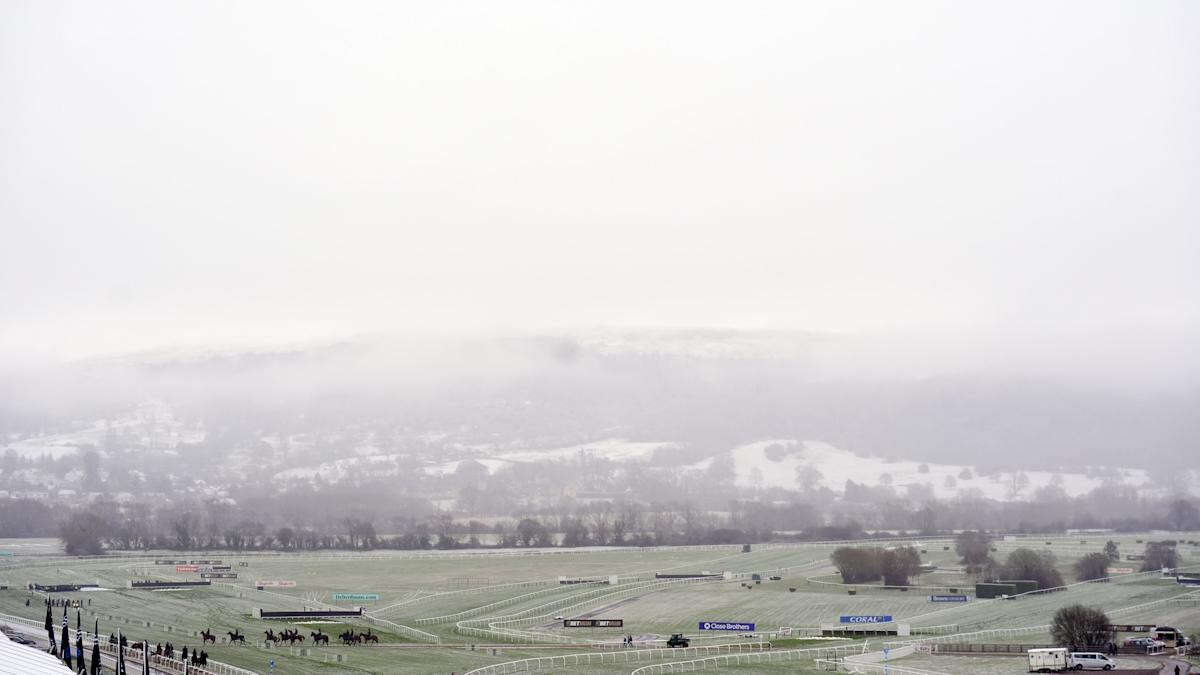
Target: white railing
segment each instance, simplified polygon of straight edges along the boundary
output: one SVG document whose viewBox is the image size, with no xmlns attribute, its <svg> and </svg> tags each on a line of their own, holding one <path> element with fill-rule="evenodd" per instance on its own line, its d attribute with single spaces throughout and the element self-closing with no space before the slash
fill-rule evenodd
<svg viewBox="0 0 1200 675">
<path fill-rule="evenodd" d="M 1136 611 L 1165 604 L 1187 599 L 1195 599 L 1199 597 L 1195 591 L 1190 591 L 1175 595 L 1170 597 L 1112 610 L 1107 612 L 1110 616 L 1120 614 Z"/>
<path fill-rule="evenodd" d="M 646 649 L 591 652 L 530 658 L 488 665 L 468 671 L 463 675 L 497 675 L 508 673 L 536 671 L 550 669 L 609 664 L 634 663 L 677 656 L 690 656 L 740 652 L 764 651 L 770 648 L 770 642 L 748 642 L 681 648 L 671 648 L 667 647 Z"/>
<path fill-rule="evenodd" d="M 960 642 L 964 640 L 982 640 L 994 638 L 1009 638 L 1033 633 L 1050 631 L 1050 624 L 1044 625 L 991 629 L 926 637 L 902 641 L 887 641 L 885 645 L 900 647 L 907 645 L 953 642 Z"/>
<path fill-rule="evenodd" d="M 911 632 L 915 635 L 946 635 L 959 631 L 960 624 L 944 624 L 942 625 L 926 626 L 912 627 Z"/>
<path fill-rule="evenodd" d="M 456 623 L 456 632 L 466 635 L 485 638 L 517 640 L 531 642 L 543 641 L 560 642 L 572 642 L 573 638 L 544 632 L 516 630 L 516 627 L 545 622 L 554 618 L 555 610 L 565 613 L 569 611 L 655 591 L 687 583 L 712 582 L 710 578 L 688 578 L 648 582 L 641 582 L 610 588 L 619 590 L 602 589 L 572 596 L 506 616 L 464 620 Z M 533 613 L 548 610 L 548 613 L 538 614 Z"/>
<path fill-rule="evenodd" d="M 877 673 L 907 675 L 949 675 L 940 671 L 933 671 L 904 666 L 898 666 L 893 663 L 869 663 L 837 659 L 816 659 L 815 663 L 819 669 L 834 672 L 859 673 Z"/>
<path fill-rule="evenodd" d="M 630 675 L 659 675 L 664 673 L 687 672 L 698 670 L 705 670 L 711 667 L 715 669 L 725 666 L 738 666 L 812 660 L 861 653 L 867 645 L 841 645 L 836 646 L 726 654 L 681 661 L 671 661 L 646 665 L 631 671 Z"/>
<path fill-rule="evenodd" d="M 997 638 L 1009 638 L 1031 633 L 1048 632 L 1052 626 L 1048 624 L 1030 626 L 998 628 L 967 632 L 924 637 L 901 641 L 888 641 L 885 645 L 900 647 L 911 645 L 950 642 L 958 642 Z M 1195 592 L 1187 592 L 1169 597 L 1106 611 L 1109 617 L 1157 606 L 1172 602 L 1180 598 L 1192 595 Z"/>
<path fill-rule="evenodd" d="M 883 650 L 878 652 L 869 652 L 841 657 L 836 656 L 832 658 L 819 658 L 815 660 L 815 665 L 822 670 L 855 673 L 872 673 L 879 672 L 887 674 L 898 673 L 905 675 L 948 675 L 937 671 L 932 671 L 906 666 L 897 666 L 893 661 L 913 654 L 916 649 L 915 645 L 905 645 L 898 648 L 890 648 L 885 646 Z"/>
<path fill-rule="evenodd" d="M 149 656 L 152 666 L 159 670 L 173 670 L 180 673 L 195 673 L 199 675 L 258 675 L 253 671 L 244 669 L 221 662 L 209 659 L 204 666 L 184 665 L 183 660 L 169 659 L 160 655 L 156 655 L 151 652 Z M 132 649 L 127 645 L 123 648 L 125 660 L 131 662 L 141 663 L 143 652 L 139 649 Z M 105 639 L 95 640 L 95 636 L 91 636 L 93 640 L 99 643 L 101 652 L 106 653 L 115 658 L 117 653 L 116 645 L 109 644 Z M 85 636 L 92 635 L 84 631 Z"/>
<path fill-rule="evenodd" d="M 40 621 L 12 615 L 4 614 L 0 614 L 0 623 L 8 622 L 31 626 L 45 630 L 44 621 Z"/>
<path fill-rule="evenodd" d="M 474 594 L 502 589 L 536 586 L 551 584 L 558 585 L 558 579 L 540 579 L 535 580 L 483 586 L 472 588 L 437 592 L 408 599 L 373 610 L 371 614 L 380 616 L 391 613 L 398 608 L 454 595 Z M 740 553 L 699 561 L 691 561 L 671 566 L 625 573 L 618 575 L 618 583 L 621 584 L 642 580 L 643 576 L 659 571 L 665 571 L 688 567 L 704 566 L 723 560 L 740 557 Z M 632 547 L 604 548 L 602 552 L 615 552 L 634 550 Z M 636 549 L 637 550 L 659 550 L 652 547 Z M 718 549 L 723 550 L 736 547 L 719 546 Z M 662 547 L 663 550 L 688 547 Z M 812 561 L 798 567 L 803 567 L 819 561 Z M 587 552 L 587 549 L 572 549 L 576 551 Z"/>
<path fill-rule="evenodd" d="M 417 625 L 428 625 L 455 621 L 473 616 L 493 609 L 497 609 L 515 604 L 538 597 L 564 592 L 562 585 L 504 599 L 489 604 L 446 615 L 416 619 L 413 623 Z M 608 584 L 606 582 L 588 582 L 577 584 L 572 584 L 570 589 L 576 589 L 582 587 L 594 587 Z"/>
<path fill-rule="evenodd" d="M 542 604 L 516 613 L 502 616 L 460 620 L 456 624 L 456 629 L 478 627 L 478 625 L 490 625 L 489 622 L 497 622 L 501 620 L 512 620 L 539 612 L 550 611 L 583 601 L 609 595 L 618 592 L 616 589 L 640 588 L 646 586 L 648 582 L 633 582 L 609 587 L 595 588 L 582 592 L 575 592 L 547 603 Z"/>
<path fill-rule="evenodd" d="M 545 580 L 537 580 L 485 586 L 432 593 L 405 600 L 373 610 L 371 614 L 381 615 L 401 607 L 427 601 L 433 599 L 456 595 L 462 595 L 480 593 L 504 588 L 523 587 L 556 583 L 556 580 L 543 579 Z"/>
<path fill-rule="evenodd" d="M 313 605 L 322 606 L 328 609 L 336 610 L 345 609 L 344 607 L 316 600 L 312 600 L 277 592 L 260 589 L 255 586 L 243 586 L 233 583 L 213 581 L 210 586 L 217 586 L 228 587 L 240 593 L 250 592 L 257 593 L 280 598 L 292 603 L 300 603 L 308 605 Z"/>
<path fill-rule="evenodd" d="M 1091 584 L 1111 583 L 1118 584 L 1139 580 L 1158 573 L 1158 571 L 1127 574 L 1100 580 L 1091 580 L 1076 582 L 1057 587 L 1045 589 L 1040 589 L 1010 596 L 1006 598 L 977 599 L 970 603 L 963 603 L 956 606 L 948 607 L 905 618 L 904 621 L 911 622 L 932 616 L 953 613 L 961 613 L 976 609 L 981 605 L 987 603 L 1002 603 L 1052 592 L 1065 591 Z"/>
<path fill-rule="evenodd" d="M 403 635 L 422 642 L 429 642 L 435 644 L 441 644 L 442 638 L 436 635 L 408 626 L 364 614 L 361 618 L 371 624 L 381 625 Z"/>
</svg>

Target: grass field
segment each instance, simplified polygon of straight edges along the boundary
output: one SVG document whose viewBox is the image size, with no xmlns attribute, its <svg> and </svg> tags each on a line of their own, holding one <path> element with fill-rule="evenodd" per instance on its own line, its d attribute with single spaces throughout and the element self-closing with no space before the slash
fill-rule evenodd
<svg viewBox="0 0 1200 675">
<path fill-rule="evenodd" d="M 1108 583 L 1076 585 L 1061 591 L 1007 600 L 977 600 L 951 605 L 929 602 L 929 589 L 889 589 L 839 585 L 828 562 L 833 544 L 758 546 L 748 554 L 735 547 L 555 551 L 544 555 L 503 555 L 384 552 L 368 555 L 241 555 L 234 553 L 159 553 L 157 558 L 222 559 L 239 577 L 207 588 L 175 591 L 131 590 L 129 580 L 196 578 L 153 563 L 154 557 L 60 558 L 53 542 L 39 541 L 0 541 L 0 551 L 11 550 L 15 555 L 0 558 L 0 581 L 11 588 L 0 592 L 0 613 L 42 620 L 42 596 L 24 590 L 27 583 L 97 583 L 106 590 L 64 595 L 84 602 L 83 620 L 88 627 L 98 618 L 102 635 L 119 629 L 135 639 L 195 646 L 199 630 L 208 629 L 221 636 L 235 629 L 246 635 L 250 646 L 209 645 L 210 657 L 262 673 L 273 658 L 276 673 L 402 672 L 407 673 L 460 673 L 478 666 L 536 656 L 577 652 L 593 641 L 617 641 L 627 633 L 645 641 L 685 632 L 699 645 L 748 639 L 727 633 L 698 634 L 699 621 L 754 622 L 761 633 L 782 627 L 815 628 L 849 614 L 886 614 L 917 629 L 938 626 L 941 632 L 983 631 L 1048 624 L 1056 608 L 1075 602 L 1103 608 L 1119 622 L 1170 624 L 1194 633 L 1200 625 L 1200 597 L 1172 581 L 1152 575 L 1117 575 Z M 330 607 L 335 593 L 377 593 L 381 598 L 365 610 L 381 621 L 354 620 L 346 624 L 318 624 L 256 619 L 254 611 Z M 1108 538 L 1117 539 L 1123 553 L 1141 552 L 1136 539 L 1163 538 L 1133 534 L 1127 537 L 1050 537 L 997 543 L 999 557 L 1020 545 L 1054 551 L 1065 572 L 1078 556 L 1101 549 Z M 379 635 L 382 646 L 314 648 L 306 639 L 305 650 L 261 646 L 264 629 L 295 628 L 306 636 L 318 629 L 335 636 L 347 627 Z M 919 541 L 923 559 L 942 568 L 915 581 L 920 586 L 973 588 L 973 580 L 963 576 L 947 540 Z M 564 629 L 558 616 L 624 619 L 621 629 Z M 655 582 L 654 573 L 728 572 L 732 579 L 692 583 Z M 1033 642 L 1049 640 L 1043 630 L 1012 636 L 990 635 L 985 642 Z M 619 585 L 559 585 L 558 577 L 608 580 L 609 575 L 619 576 Z M 604 664 L 555 672 L 630 672 L 632 666 Z M 1180 544 L 1184 566 L 1200 566 L 1197 547 Z M 295 587 L 254 590 L 256 580 L 295 581 Z M 961 657 L 935 657 L 929 669 L 955 673 L 944 660 Z M 468 625 L 495 632 L 464 636 L 457 624 Z M 518 634 L 541 644 L 509 644 Z M 791 663 L 788 672 L 804 672 L 805 663 Z M 756 672 L 786 668 L 760 664 Z M 749 578 L 754 572 L 763 576 L 758 585 Z"/>
</svg>

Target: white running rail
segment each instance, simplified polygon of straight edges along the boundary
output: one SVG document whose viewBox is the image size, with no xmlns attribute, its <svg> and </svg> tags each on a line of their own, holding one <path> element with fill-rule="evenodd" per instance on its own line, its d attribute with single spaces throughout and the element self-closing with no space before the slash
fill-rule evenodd
<svg viewBox="0 0 1200 675">
<path fill-rule="evenodd" d="M 671 661 L 647 665 L 633 670 L 629 675 L 660 675 L 664 673 L 687 672 L 711 668 L 718 669 L 723 666 L 738 666 L 813 660 L 817 659 L 861 654 L 866 645 L 842 645 L 842 646 L 763 651 L 759 652 L 726 654 L 681 661 Z"/>
<path fill-rule="evenodd" d="M 507 673 L 540 671 L 550 669 L 609 664 L 634 663 L 659 659 L 674 656 L 693 656 L 739 652 L 765 651 L 770 648 L 770 642 L 748 642 L 681 648 L 660 648 L 580 653 L 531 658 L 488 665 L 469 671 L 463 675 L 499 675 Z"/>
</svg>

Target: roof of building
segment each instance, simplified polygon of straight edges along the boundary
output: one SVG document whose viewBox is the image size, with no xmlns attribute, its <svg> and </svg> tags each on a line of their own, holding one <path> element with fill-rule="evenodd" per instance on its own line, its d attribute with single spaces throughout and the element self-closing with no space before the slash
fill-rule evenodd
<svg viewBox="0 0 1200 675">
<path fill-rule="evenodd" d="M 33 647 L 23 645 L 12 641 L 0 631 L 0 675 L 71 675 L 72 671 L 57 657 Z"/>
</svg>

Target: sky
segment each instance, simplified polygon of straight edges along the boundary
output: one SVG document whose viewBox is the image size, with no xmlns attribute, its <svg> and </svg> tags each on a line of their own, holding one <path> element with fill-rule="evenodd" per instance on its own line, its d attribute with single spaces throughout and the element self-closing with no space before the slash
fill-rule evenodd
<svg viewBox="0 0 1200 675">
<path fill-rule="evenodd" d="M 553 330 L 584 326 L 700 326 L 856 333 L 1055 336 L 1196 334 L 1200 317 L 1200 2 L 761 2 L 169 2 L 0 2 L 0 352 L 6 360 L 57 359 L 183 345 L 302 341 L 378 332 Z"/>
</svg>

